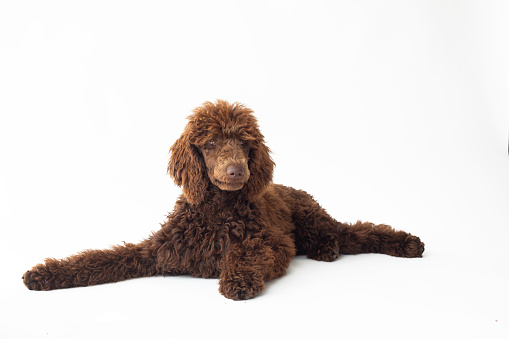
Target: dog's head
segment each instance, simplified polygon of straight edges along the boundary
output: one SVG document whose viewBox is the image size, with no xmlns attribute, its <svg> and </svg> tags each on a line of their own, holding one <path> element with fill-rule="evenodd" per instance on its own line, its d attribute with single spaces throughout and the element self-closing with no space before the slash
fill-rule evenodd
<svg viewBox="0 0 509 339">
<path fill-rule="evenodd" d="M 214 185 L 225 191 L 241 191 L 249 199 L 258 196 L 272 180 L 272 176 L 274 164 L 271 158 L 269 149 L 264 143 L 264 138 L 260 131 L 252 110 L 238 103 L 230 104 L 225 101 L 219 100 L 215 103 L 207 102 L 194 110 L 182 135 L 170 149 L 170 157 L 168 172 L 178 186 L 183 186 L 183 192 L 190 203 L 195 204 L 202 202 L 210 185 Z"/>
</svg>

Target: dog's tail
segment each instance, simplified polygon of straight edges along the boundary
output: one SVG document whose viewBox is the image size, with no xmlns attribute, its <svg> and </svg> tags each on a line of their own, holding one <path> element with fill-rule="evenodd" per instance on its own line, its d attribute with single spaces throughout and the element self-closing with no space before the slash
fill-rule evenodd
<svg viewBox="0 0 509 339">
<path fill-rule="evenodd" d="M 116 246 L 111 249 L 103 250 L 87 250 L 64 259 L 59 260 L 50 258 L 45 260 L 45 264 L 38 264 L 24 274 L 23 279 L 24 284 L 31 290 L 48 290 L 82 286 L 87 286 L 121 281 L 132 278 L 151 276 L 156 274 L 155 260 L 145 248 L 139 244 L 126 244 Z"/>
</svg>

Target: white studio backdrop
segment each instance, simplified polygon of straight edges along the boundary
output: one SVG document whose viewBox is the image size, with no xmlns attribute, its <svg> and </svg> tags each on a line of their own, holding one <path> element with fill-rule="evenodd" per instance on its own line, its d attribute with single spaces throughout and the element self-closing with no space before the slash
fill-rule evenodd
<svg viewBox="0 0 509 339">
<path fill-rule="evenodd" d="M 509 283 L 507 242 L 509 238 L 509 159 L 508 152 L 509 112 L 509 3 L 502 1 L 337 1 L 86 1 L 1 1 L 0 8 L 0 208 L 2 272 L 0 302 L 8 315 L 0 319 L 1 338 L 204 337 L 254 337 L 274 335 L 290 337 L 417 337 L 506 338 L 509 333 Z M 297 257 L 285 277 L 270 283 L 260 296 L 244 303 L 227 300 L 218 293 L 217 281 L 182 277 L 139 279 L 115 284 L 48 292 L 30 292 L 22 285 L 21 274 L 47 257 L 61 258 L 88 248 L 105 248 L 121 242 L 138 242 L 157 229 L 181 192 L 166 174 L 169 147 L 178 138 L 193 107 L 219 98 L 243 103 L 254 110 L 277 165 L 274 181 L 310 192 L 338 221 L 387 223 L 419 236 L 427 244 L 424 258 L 411 260 L 378 255 L 343 256 L 334 263 L 321 263 Z"/>
</svg>

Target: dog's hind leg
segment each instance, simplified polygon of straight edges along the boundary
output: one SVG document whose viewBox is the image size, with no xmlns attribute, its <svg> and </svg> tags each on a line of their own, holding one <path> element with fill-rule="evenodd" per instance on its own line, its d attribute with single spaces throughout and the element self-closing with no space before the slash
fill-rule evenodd
<svg viewBox="0 0 509 339">
<path fill-rule="evenodd" d="M 387 225 L 377 225 L 367 222 L 358 222 L 352 225 L 338 222 L 333 218 L 306 192 L 287 188 L 289 194 L 292 211 L 292 218 L 296 228 L 295 233 L 298 254 L 304 254 L 312 259 L 324 261 L 333 261 L 341 254 L 379 253 L 402 257 L 421 257 L 424 250 L 424 245 L 419 238 L 403 231 L 397 231 Z"/>
<path fill-rule="evenodd" d="M 359 221 L 353 225 L 347 224 L 342 224 L 339 240 L 340 252 L 346 254 L 371 253 L 380 253 L 400 257 L 422 257 L 424 250 L 424 245 L 419 238 L 403 231 L 396 231 L 390 226 L 382 224 L 378 226 L 372 223 Z"/>
<path fill-rule="evenodd" d="M 111 249 L 103 250 L 87 250 L 77 254 L 61 260 L 53 259 L 46 259 L 45 263 L 37 265 L 23 275 L 23 282 L 30 290 L 49 290 L 81 286 L 85 286 L 116 282 L 132 278 L 151 276 L 156 274 L 155 262 L 151 255 L 146 250 L 142 244 L 128 244 L 116 246 Z"/>
</svg>

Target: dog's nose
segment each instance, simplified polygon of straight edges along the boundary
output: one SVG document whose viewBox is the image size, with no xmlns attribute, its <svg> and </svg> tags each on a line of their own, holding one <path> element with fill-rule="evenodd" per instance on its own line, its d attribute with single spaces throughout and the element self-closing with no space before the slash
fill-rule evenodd
<svg viewBox="0 0 509 339">
<path fill-rule="evenodd" d="M 226 170 L 228 177 L 232 180 L 238 180 L 242 178 L 244 174 L 244 169 L 242 166 L 238 165 L 229 165 Z"/>
</svg>

